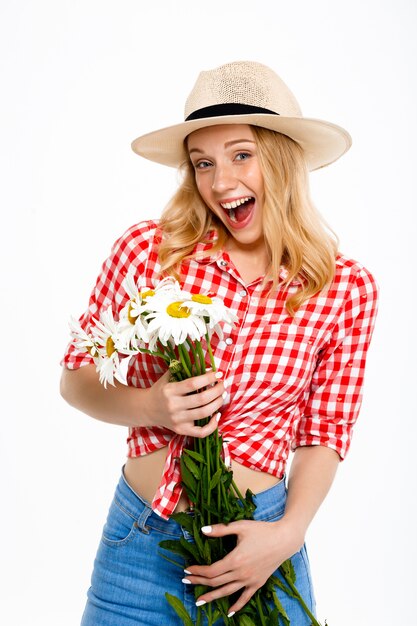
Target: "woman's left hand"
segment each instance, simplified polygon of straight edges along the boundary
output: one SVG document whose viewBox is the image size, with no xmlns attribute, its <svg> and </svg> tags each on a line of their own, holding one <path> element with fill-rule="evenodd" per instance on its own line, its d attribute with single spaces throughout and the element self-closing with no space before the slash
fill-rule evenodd
<svg viewBox="0 0 417 626">
<path fill-rule="evenodd" d="M 228 535 L 237 535 L 237 546 L 223 559 L 209 566 L 197 565 L 189 566 L 186 578 L 193 584 L 199 584 L 217 588 L 200 596 L 199 601 L 209 602 L 224 596 L 230 595 L 241 589 L 242 593 L 234 605 L 230 607 L 229 614 L 236 612 L 241 609 L 279 566 L 301 548 L 304 539 L 294 534 L 294 528 L 290 528 L 284 518 L 275 522 L 267 522 L 248 520 L 233 522 L 227 525 L 219 524 L 204 528 L 206 536 L 215 537 L 222 537 Z M 206 528 L 212 530 L 207 533 Z"/>
</svg>

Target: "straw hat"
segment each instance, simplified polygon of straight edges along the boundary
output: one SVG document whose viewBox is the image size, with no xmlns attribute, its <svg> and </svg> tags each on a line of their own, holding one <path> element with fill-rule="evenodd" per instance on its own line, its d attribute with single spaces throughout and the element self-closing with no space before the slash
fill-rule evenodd
<svg viewBox="0 0 417 626">
<path fill-rule="evenodd" d="M 201 72 L 185 104 L 184 122 L 143 135 L 132 142 L 132 151 L 150 160 L 173 167 L 180 165 L 187 158 L 184 142 L 185 138 L 194 131 L 209 126 L 224 124 L 249 124 L 273 130 L 288 136 L 300 144 L 304 150 L 309 168 L 313 170 L 326 166 L 341 157 L 351 146 L 351 138 L 348 132 L 339 126 L 326 121 L 303 117 L 298 103 L 291 91 L 275 72 L 266 66 L 256 62 L 243 61 L 229 63 L 208 71 Z"/>
</svg>

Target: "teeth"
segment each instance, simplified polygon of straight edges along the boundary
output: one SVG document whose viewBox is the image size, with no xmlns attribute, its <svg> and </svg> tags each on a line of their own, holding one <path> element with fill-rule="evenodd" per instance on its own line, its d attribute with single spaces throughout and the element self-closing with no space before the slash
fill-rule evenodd
<svg viewBox="0 0 417 626">
<path fill-rule="evenodd" d="M 220 203 L 222 207 L 222 208 L 230 210 L 230 209 L 234 209 L 251 199 L 251 197 L 243 197 L 245 198 L 241 198 L 229 203 Z"/>
<path fill-rule="evenodd" d="M 236 218 L 234 209 L 231 209 L 229 213 L 229 217 L 232 222 L 237 222 L 237 220 Z"/>
</svg>

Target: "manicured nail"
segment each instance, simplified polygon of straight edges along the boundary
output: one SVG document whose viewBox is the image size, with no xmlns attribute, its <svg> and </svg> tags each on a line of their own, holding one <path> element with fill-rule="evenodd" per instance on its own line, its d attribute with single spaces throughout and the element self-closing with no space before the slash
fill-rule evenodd
<svg viewBox="0 0 417 626">
<path fill-rule="evenodd" d="M 221 417 L 221 413 L 219 411 L 215 416 L 216 421 L 219 422 Z"/>
<path fill-rule="evenodd" d="M 201 529 L 202 532 L 206 534 L 210 534 L 212 531 L 212 526 L 203 526 Z"/>
<path fill-rule="evenodd" d="M 231 611 L 227 616 L 229 618 L 233 617 L 235 615 L 235 611 Z"/>
<path fill-rule="evenodd" d="M 190 575 L 192 575 L 192 573 L 186 569 L 183 570 L 185 574 Z"/>
<path fill-rule="evenodd" d="M 223 372 L 218 371 L 215 373 L 215 377 L 218 379 L 221 379 L 223 376 Z"/>
<path fill-rule="evenodd" d="M 184 584 L 191 584 L 191 580 L 190 582 L 187 578 L 183 578 L 182 581 Z"/>
<path fill-rule="evenodd" d="M 204 600 L 198 600 L 195 604 L 197 607 L 202 606 L 206 604 L 206 601 Z"/>
</svg>

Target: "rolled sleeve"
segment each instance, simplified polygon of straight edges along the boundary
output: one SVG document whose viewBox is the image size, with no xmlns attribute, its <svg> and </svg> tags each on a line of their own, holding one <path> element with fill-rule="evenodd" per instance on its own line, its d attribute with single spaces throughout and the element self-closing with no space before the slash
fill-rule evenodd
<svg viewBox="0 0 417 626">
<path fill-rule="evenodd" d="M 320 445 L 334 449 L 343 461 L 351 443 L 353 427 L 358 417 L 362 399 L 366 357 L 374 327 L 377 310 L 378 288 L 372 275 L 362 267 L 357 274 L 348 294 L 329 341 L 321 353 L 313 374 L 303 414 L 298 424 L 292 446 L 293 451 L 299 446 Z"/>
<path fill-rule="evenodd" d="M 128 272 L 134 272 L 136 279 L 143 279 L 150 254 L 150 246 L 155 236 L 155 222 L 143 222 L 128 229 L 114 244 L 110 254 L 103 264 L 94 288 L 91 293 L 89 300 L 88 307 L 79 319 L 82 328 L 88 333 L 94 318 L 98 319 L 103 311 L 111 306 L 116 317 L 128 298 L 123 285 L 123 280 Z M 94 362 L 92 358 L 88 353 L 79 350 L 71 341 L 68 346 L 60 364 L 69 369 L 75 369 Z"/>
</svg>

